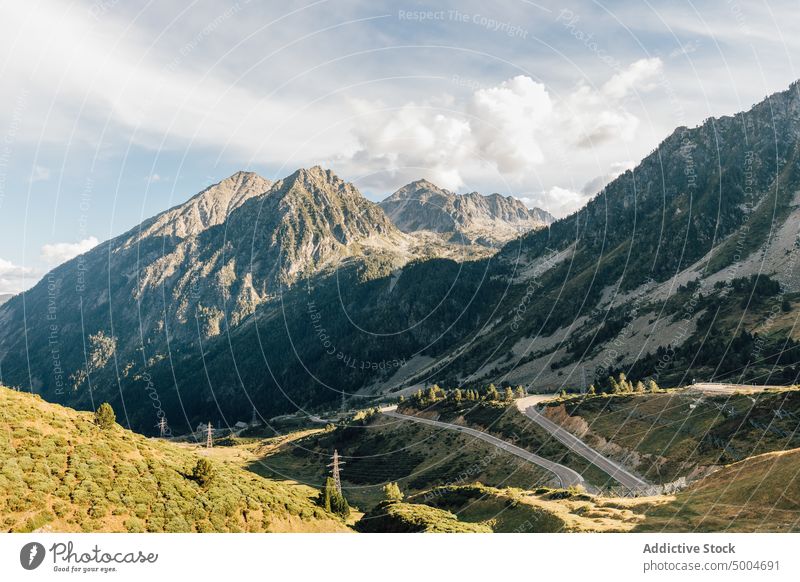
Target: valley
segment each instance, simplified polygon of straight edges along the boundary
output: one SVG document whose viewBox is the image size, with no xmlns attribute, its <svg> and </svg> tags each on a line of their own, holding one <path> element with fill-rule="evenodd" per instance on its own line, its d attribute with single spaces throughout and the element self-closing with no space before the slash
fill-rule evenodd
<svg viewBox="0 0 800 582">
<path fill-rule="evenodd" d="M 694 458 L 681 440 L 692 432 L 674 419 L 688 416 L 679 402 L 699 392 L 670 391 L 634 396 L 554 397 L 537 403 L 537 410 L 623 466 L 637 469 L 654 481 L 672 479 L 664 488 L 629 490 L 525 416 L 530 398 L 504 403 L 453 404 L 452 395 L 422 409 L 367 409 L 323 427 L 312 419 L 246 429 L 240 436 L 215 437 L 213 449 L 197 443 L 140 437 L 119 427 L 101 428 L 91 414 L 71 411 L 1 387 L 3 424 L 0 499 L 4 504 L 4 528 L 10 531 L 282 531 L 441 532 L 797 531 L 800 526 L 800 458 L 791 442 L 770 440 L 781 427 L 761 427 L 761 434 L 737 433 L 730 440 L 760 442 L 744 459 L 726 462 L 727 446 L 713 456 L 708 450 Z M 316 501 L 327 474 L 332 449 L 340 454 L 343 493 L 353 507 L 347 519 L 327 513 Z M 747 413 L 758 419 L 760 410 L 781 410 L 783 419 L 799 413 L 797 390 L 763 391 Z M 633 410 L 663 417 L 653 428 L 660 434 L 644 443 L 638 422 L 618 422 L 619 413 L 634 417 Z M 199 459 L 208 459 L 213 466 L 211 482 L 204 484 L 193 475 Z M 564 468 L 580 480 L 563 486 L 552 466 Z M 544 466 L 511 449 L 534 450 L 551 464 Z M 730 410 L 746 411 L 739 395 L 723 397 Z M 387 497 L 386 483 L 397 483 L 401 499 Z M 707 427 L 712 416 L 706 408 L 693 413 Z M 644 470 L 646 460 L 659 459 L 660 472 Z M 446 424 L 429 418 L 452 418 L 458 424 Z M 596 415 L 601 406 L 608 415 Z"/>
<path fill-rule="evenodd" d="M 560 219 L 508 195 L 452 192 L 420 178 L 375 203 L 331 170 L 314 165 L 271 180 L 242 170 L 49 271 L 31 290 L 0 301 L 0 382 L 0 455 L 0 515 L 5 531 L 312 532 L 799 531 L 800 403 L 799 261 L 800 235 L 800 86 L 796 83 L 743 112 L 676 129 L 639 163 L 602 187 L 581 209 Z"/>
</svg>

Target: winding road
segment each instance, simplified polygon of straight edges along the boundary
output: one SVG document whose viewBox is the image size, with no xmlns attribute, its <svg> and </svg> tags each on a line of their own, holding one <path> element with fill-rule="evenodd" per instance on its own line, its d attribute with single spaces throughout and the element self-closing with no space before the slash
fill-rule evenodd
<svg viewBox="0 0 800 582">
<path fill-rule="evenodd" d="M 517 399 L 517 407 L 523 414 L 549 433 L 572 451 L 584 458 L 627 488 L 633 491 L 649 487 L 649 483 L 627 470 L 620 464 L 609 459 L 554 422 L 548 419 L 537 410 L 534 402 L 527 398 Z"/>
<path fill-rule="evenodd" d="M 405 421 L 409 421 L 444 429 L 451 430 L 467 434 L 491 444 L 505 451 L 540 467 L 554 474 L 561 487 L 580 486 L 587 490 L 587 485 L 581 475 L 572 469 L 529 452 L 504 440 L 481 431 L 468 427 L 398 413 L 395 406 L 381 408 L 382 413 L 387 416 Z"/>
</svg>

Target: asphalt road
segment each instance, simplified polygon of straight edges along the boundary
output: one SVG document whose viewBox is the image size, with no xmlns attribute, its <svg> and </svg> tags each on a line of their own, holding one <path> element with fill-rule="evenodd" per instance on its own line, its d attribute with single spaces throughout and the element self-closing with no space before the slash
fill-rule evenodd
<svg viewBox="0 0 800 582">
<path fill-rule="evenodd" d="M 778 390 L 788 390 L 787 386 L 772 385 L 758 386 L 742 384 L 708 383 L 696 383 L 686 387 L 685 391 L 697 391 L 708 394 L 731 395 L 737 393 L 750 394 L 762 392 L 769 389 Z"/>
<path fill-rule="evenodd" d="M 420 423 L 444 429 L 456 431 L 467 434 L 491 444 L 509 453 L 547 470 L 555 475 L 561 487 L 580 486 L 587 489 L 585 481 L 579 473 L 565 466 L 541 457 L 501 439 L 478 430 L 463 426 L 396 413 L 395 407 L 385 407 L 380 410 L 385 415 L 393 418 Z"/>
<path fill-rule="evenodd" d="M 522 399 L 517 402 L 518 407 L 528 418 L 547 431 L 555 438 L 574 452 L 584 458 L 630 490 L 635 490 L 650 486 L 650 484 L 627 470 L 619 464 L 611 460 L 592 448 L 575 436 L 537 411 L 534 405 L 524 402 L 528 399 Z"/>
</svg>

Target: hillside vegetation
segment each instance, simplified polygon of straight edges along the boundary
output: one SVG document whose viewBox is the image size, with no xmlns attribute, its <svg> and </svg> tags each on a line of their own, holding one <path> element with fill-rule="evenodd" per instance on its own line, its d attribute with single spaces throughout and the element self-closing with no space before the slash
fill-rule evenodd
<svg viewBox="0 0 800 582">
<path fill-rule="evenodd" d="M 533 488 L 551 483 L 551 474 L 489 444 L 452 431 L 441 430 L 411 422 L 401 421 L 377 415 L 326 431 L 297 432 L 298 438 L 278 438 L 269 440 L 259 447 L 259 458 L 247 467 L 269 478 L 296 480 L 318 486 L 323 483 L 327 465 L 335 448 L 345 461 L 342 471 L 342 479 L 348 501 L 367 511 L 382 499 L 381 487 L 388 482 L 396 480 L 407 493 L 417 493 L 439 485 L 468 483 L 478 481 L 499 487 Z"/>
<path fill-rule="evenodd" d="M 800 447 L 800 435 L 797 430 L 800 419 L 800 390 L 763 391 L 752 395 L 741 394 L 710 396 L 688 391 L 672 391 L 653 394 L 629 394 L 568 398 L 545 407 L 545 414 L 571 431 L 602 452 L 624 462 L 653 482 L 669 482 L 681 477 L 697 478 L 721 466 L 742 460 L 750 456 Z"/>
<path fill-rule="evenodd" d="M 638 527 L 636 531 L 696 531 L 711 532 L 722 531 L 745 532 L 800 532 L 800 448 L 759 455 L 725 467 L 676 495 L 674 501 L 660 506 L 649 512 L 646 520 Z"/>
<path fill-rule="evenodd" d="M 460 521 L 455 515 L 447 511 L 420 504 L 397 502 L 389 502 L 380 504 L 369 513 L 363 516 L 356 525 L 357 530 L 364 533 L 491 533 L 492 529 L 487 524 Z"/>
<path fill-rule="evenodd" d="M 281 531 L 347 531 L 342 522 L 314 504 L 314 489 L 270 481 L 226 462 L 211 459 L 210 473 L 197 472 L 201 452 L 140 436 L 115 424 L 105 430 L 98 427 L 91 413 L 78 412 L 42 401 L 39 397 L 0 387 L 0 526 L 4 531 L 111 532 L 254 532 Z"/>
</svg>

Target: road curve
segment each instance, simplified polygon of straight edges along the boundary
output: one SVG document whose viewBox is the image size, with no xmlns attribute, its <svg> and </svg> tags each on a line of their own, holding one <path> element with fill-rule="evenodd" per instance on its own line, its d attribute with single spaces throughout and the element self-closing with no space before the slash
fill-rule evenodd
<svg viewBox="0 0 800 582">
<path fill-rule="evenodd" d="M 617 463 L 609 459 L 554 422 L 545 417 L 536 409 L 535 405 L 530 405 L 522 399 L 516 403 L 518 408 L 530 419 L 549 433 L 572 451 L 581 456 L 600 469 L 627 488 L 633 491 L 651 486 L 648 482 L 633 474 Z"/>
<path fill-rule="evenodd" d="M 468 434 L 493 445 L 509 453 L 547 470 L 555 475 L 562 488 L 573 486 L 580 486 L 587 489 L 586 484 L 582 476 L 572 469 L 539 456 L 499 438 L 478 430 L 463 426 L 397 413 L 394 407 L 385 407 L 380 410 L 384 415 L 395 418 Z"/>
</svg>

